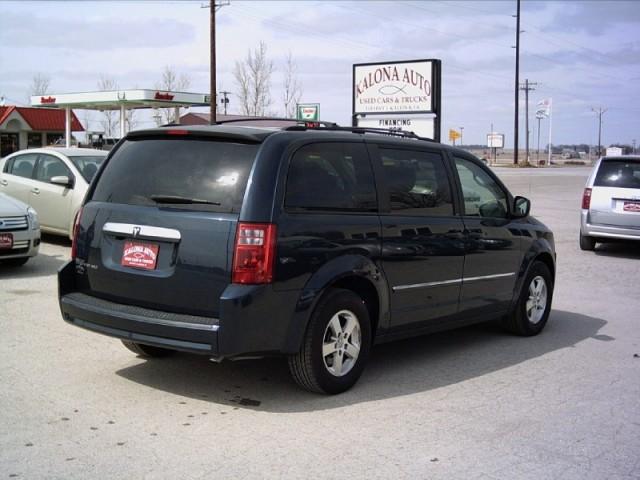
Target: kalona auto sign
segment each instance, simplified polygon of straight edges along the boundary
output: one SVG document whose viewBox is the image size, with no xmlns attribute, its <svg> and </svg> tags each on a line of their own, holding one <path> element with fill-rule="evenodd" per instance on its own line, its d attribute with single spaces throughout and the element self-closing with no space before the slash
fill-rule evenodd
<svg viewBox="0 0 640 480">
<path fill-rule="evenodd" d="M 433 61 L 429 60 L 422 61 L 394 62 L 379 64 L 366 64 L 354 65 L 354 114 L 391 113 L 413 112 L 418 113 L 433 113 L 433 100 L 434 88 Z"/>
</svg>

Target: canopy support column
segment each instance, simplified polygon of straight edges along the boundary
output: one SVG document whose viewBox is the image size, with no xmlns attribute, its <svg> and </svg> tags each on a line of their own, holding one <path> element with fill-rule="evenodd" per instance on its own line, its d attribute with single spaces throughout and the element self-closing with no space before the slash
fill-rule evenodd
<svg viewBox="0 0 640 480">
<path fill-rule="evenodd" d="M 70 149 L 71 145 L 71 108 L 69 107 L 65 107 L 65 147 Z"/>
<path fill-rule="evenodd" d="M 172 123 L 179 124 L 180 124 L 180 107 L 174 107 L 174 122 Z"/>
<path fill-rule="evenodd" d="M 126 132 L 125 131 L 126 116 L 125 105 L 121 103 L 120 108 L 120 139 L 124 138 Z"/>
</svg>

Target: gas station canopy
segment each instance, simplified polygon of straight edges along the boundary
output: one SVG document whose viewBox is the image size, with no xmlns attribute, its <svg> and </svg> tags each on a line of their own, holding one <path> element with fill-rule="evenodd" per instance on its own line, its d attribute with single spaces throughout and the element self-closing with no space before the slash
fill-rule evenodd
<svg viewBox="0 0 640 480">
<path fill-rule="evenodd" d="M 61 108 L 65 109 L 65 143 L 69 148 L 71 134 L 70 130 L 71 116 L 71 109 L 102 110 L 120 110 L 120 133 L 122 138 L 125 134 L 125 110 L 145 108 L 175 108 L 177 114 L 180 107 L 205 106 L 210 105 L 210 95 L 199 93 L 165 91 L 142 89 L 134 89 L 132 90 L 121 90 L 40 95 L 31 97 L 31 105 L 35 107 Z M 176 115 L 176 121 L 179 121 L 179 115 Z"/>
</svg>

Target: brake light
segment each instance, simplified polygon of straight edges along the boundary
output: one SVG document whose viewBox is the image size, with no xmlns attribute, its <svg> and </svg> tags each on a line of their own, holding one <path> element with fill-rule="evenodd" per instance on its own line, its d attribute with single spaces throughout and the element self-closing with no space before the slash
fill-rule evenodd
<svg viewBox="0 0 640 480">
<path fill-rule="evenodd" d="M 169 129 L 171 130 L 167 130 L 166 133 L 168 135 L 188 135 L 189 133 L 189 131 L 188 130 L 178 129 Z"/>
<path fill-rule="evenodd" d="M 273 269 L 276 240 L 276 226 L 271 224 L 238 223 L 234 251 L 232 282 L 242 284 L 258 284 L 271 283 L 273 276 Z"/>
<path fill-rule="evenodd" d="M 77 253 L 77 245 L 80 221 L 82 213 L 82 206 L 76 215 L 73 226 L 73 233 L 71 253 L 71 260 L 75 260 Z"/>
<path fill-rule="evenodd" d="M 582 202 L 582 209 L 589 209 L 590 207 L 590 202 L 591 198 L 592 190 L 591 188 L 585 188 L 583 193 Z"/>
</svg>

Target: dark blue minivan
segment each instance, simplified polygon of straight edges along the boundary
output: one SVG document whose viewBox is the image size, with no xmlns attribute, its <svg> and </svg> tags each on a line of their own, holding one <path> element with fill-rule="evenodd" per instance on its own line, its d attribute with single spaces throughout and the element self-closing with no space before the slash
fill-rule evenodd
<svg viewBox="0 0 640 480">
<path fill-rule="evenodd" d="M 302 387 L 316 392 L 339 393 L 353 386 L 363 371 L 372 344 L 497 319 L 517 335 L 535 335 L 543 329 L 550 313 L 555 275 L 555 251 L 552 231 L 529 215 L 530 200 L 512 196 L 492 171 L 470 153 L 406 134 L 353 128 L 295 126 L 279 129 L 216 125 L 199 127 L 169 127 L 131 132 L 112 151 L 95 177 L 76 221 L 71 261 L 59 271 L 60 306 L 65 322 L 117 338 L 137 354 L 150 357 L 165 356 L 177 350 L 202 354 L 216 360 L 273 355 L 287 355 L 292 376 Z"/>
</svg>

